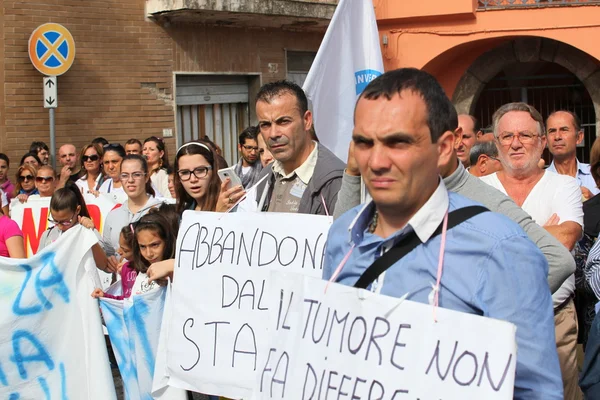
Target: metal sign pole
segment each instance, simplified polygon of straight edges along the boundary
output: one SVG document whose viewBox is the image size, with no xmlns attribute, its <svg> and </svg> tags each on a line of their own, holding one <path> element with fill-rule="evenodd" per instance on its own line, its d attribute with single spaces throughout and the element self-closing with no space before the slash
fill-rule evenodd
<svg viewBox="0 0 600 400">
<path fill-rule="evenodd" d="M 50 143 L 50 151 L 52 167 L 56 170 L 56 148 L 55 125 L 55 108 L 49 108 L 49 121 Z"/>
</svg>

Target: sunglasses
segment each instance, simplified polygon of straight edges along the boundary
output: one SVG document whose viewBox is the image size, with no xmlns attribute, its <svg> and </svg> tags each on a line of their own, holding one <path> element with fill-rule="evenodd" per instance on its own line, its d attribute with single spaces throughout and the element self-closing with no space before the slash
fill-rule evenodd
<svg viewBox="0 0 600 400">
<path fill-rule="evenodd" d="M 91 161 L 92 162 L 97 161 L 99 160 L 99 156 L 95 154 L 94 155 L 88 156 L 86 155 L 82 156 L 82 161 L 85 162 Z"/>
<path fill-rule="evenodd" d="M 38 176 L 35 178 L 36 182 L 41 183 L 53 182 L 54 181 L 54 177 L 46 177 Z"/>
<path fill-rule="evenodd" d="M 121 144 L 117 143 L 110 143 L 103 146 L 104 149 L 113 149 L 122 147 Z"/>
<path fill-rule="evenodd" d="M 27 175 L 23 176 L 19 176 L 18 180 L 20 181 L 18 182 L 23 182 L 28 180 L 32 180 L 35 178 L 31 175 Z"/>
</svg>

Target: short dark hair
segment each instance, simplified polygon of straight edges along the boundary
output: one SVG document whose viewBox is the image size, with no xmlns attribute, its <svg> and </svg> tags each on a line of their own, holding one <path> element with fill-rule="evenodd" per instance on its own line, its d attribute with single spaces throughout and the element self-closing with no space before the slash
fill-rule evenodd
<svg viewBox="0 0 600 400">
<path fill-rule="evenodd" d="M 256 97 L 256 102 L 262 101 L 268 103 L 270 103 L 272 99 L 287 93 L 296 97 L 298 107 L 301 115 L 304 116 L 304 115 L 308 109 L 308 101 L 306 95 L 300 86 L 293 82 L 285 80 L 280 80 L 263 85 L 260 89 Z"/>
<path fill-rule="evenodd" d="M 567 110 L 555 110 L 550 114 L 546 120 L 546 125 L 550 117 L 559 112 L 563 112 L 569 114 L 572 118 L 576 133 L 580 131 L 581 129 L 581 121 L 577 114 L 574 112 Z"/>
<path fill-rule="evenodd" d="M 110 143 L 109 142 L 107 139 L 106 139 L 102 137 L 97 137 L 92 140 L 91 144 L 98 144 L 102 147 Z"/>
<path fill-rule="evenodd" d="M 480 130 L 481 132 L 481 124 L 479 120 L 475 117 L 469 114 L 463 114 L 469 117 L 472 121 L 473 123 L 473 130 L 476 135 Z"/>
<path fill-rule="evenodd" d="M 140 146 L 141 149 L 142 147 L 142 142 L 139 140 L 134 138 L 130 138 L 132 139 L 127 140 L 125 144 L 126 145 L 136 144 Z"/>
<path fill-rule="evenodd" d="M 249 126 L 241 132 L 238 139 L 239 139 L 239 143 L 240 145 L 244 145 L 246 140 L 250 139 L 251 140 L 257 140 L 257 137 L 259 132 L 259 128 L 256 126 Z"/>
<path fill-rule="evenodd" d="M 8 156 L 4 153 L 0 153 L 0 160 L 4 160 L 7 164 L 7 167 L 11 166 L 10 165 L 10 161 Z"/>
<path fill-rule="evenodd" d="M 47 145 L 44 142 L 40 141 L 33 141 L 30 146 L 29 152 L 31 153 L 35 153 L 37 154 L 40 150 L 44 149 L 43 150 L 49 151 L 49 149 Z"/>
<path fill-rule="evenodd" d="M 470 151 L 469 157 L 470 163 L 472 166 L 476 164 L 480 156 L 484 154 L 490 157 L 498 158 L 498 149 L 493 141 L 487 141 L 485 142 L 476 142 L 472 147 Z"/>
<path fill-rule="evenodd" d="M 441 86 L 433 76 L 426 72 L 415 68 L 403 68 L 386 72 L 369 83 L 358 99 L 357 104 L 361 99 L 376 100 L 382 96 L 389 100 L 395 95 L 400 93 L 405 90 L 409 90 L 420 95 L 426 104 L 427 112 L 427 124 L 429 128 L 432 142 L 435 143 L 445 132 L 450 131 L 452 132 L 458 128 L 458 119 L 456 110 Z"/>
</svg>

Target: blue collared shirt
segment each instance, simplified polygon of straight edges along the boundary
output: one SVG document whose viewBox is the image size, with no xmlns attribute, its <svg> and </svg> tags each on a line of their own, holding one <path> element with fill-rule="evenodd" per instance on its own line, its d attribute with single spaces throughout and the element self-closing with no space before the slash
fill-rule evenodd
<svg viewBox="0 0 600 400">
<path fill-rule="evenodd" d="M 585 187 L 591 191 L 593 195 L 600 193 L 600 189 L 597 188 L 596 183 L 591 173 L 591 169 L 590 165 L 585 163 L 580 163 L 577 159 L 577 168 L 576 179 L 579 185 Z M 558 174 L 555 165 L 553 161 L 547 169 L 547 170 Z"/>
<path fill-rule="evenodd" d="M 514 399 L 563 399 L 563 386 L 555 344 L 554 319 L 551 296 L 547 281 L 548 265 L 543 255 L 516 223 L 497 213 L 485 212 L 474 217 L 448 231 L 439 299 L 441 307 L 511 322 L 517 326 L 516 336 L 518 349 Z M 413 229 L 424 243 L 401 259 L 373 284 L 381 294 L 398 297 L 408 294 L 407 299 L 427 304 L 432 285 L 436 280 L 441 236 L 429 238 L 441 222 L 446 211 L 479 204 L 462 196 L 447 191 L 441 181 L 438 188 L 428 201 L 409 221 L 406 227 L 385 239 L 367 231 L 374 212 L 374 204 L 361 205 L 347 212 L 334 222 L 330 230 L 326 250 L 323 277 L 328 280 L 354 243 L 355 248 L 335 281 L 352 287 L 361 275 L 381 254 Z"/>
</svg>

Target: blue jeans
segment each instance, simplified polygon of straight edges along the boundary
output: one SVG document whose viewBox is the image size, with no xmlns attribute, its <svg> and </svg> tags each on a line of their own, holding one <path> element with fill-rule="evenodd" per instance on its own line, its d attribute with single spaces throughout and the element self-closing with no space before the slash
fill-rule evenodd
<svg viewBox="0 0 600 400">
<path fill-rule="evenodd" d="M 585 354 L 584 363 L 581 375 L 580 374 L 579 384 L 584 394 L 586 399 L 600 399 L 600 313 L 597 313 L 592 323 L 588 338 L 587 344 L 585 350 Z"/>
</svg>

